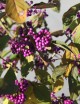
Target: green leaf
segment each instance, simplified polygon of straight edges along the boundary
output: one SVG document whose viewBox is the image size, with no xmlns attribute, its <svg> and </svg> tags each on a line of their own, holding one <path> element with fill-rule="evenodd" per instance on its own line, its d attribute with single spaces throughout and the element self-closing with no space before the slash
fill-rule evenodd
<svg viewBox="0 0 80 104">
<path fill-rule="evenodd" d="M 30 20 L 32 23 L 32 25 L 35 29 L 35 27 L 42 26 L 44 19 L 44 14 L 42 13 L 38 13 L 38 14 L 31 16 Z"/>
<path fill-rule="evenodd" d="M 60 8 L 60 4 L 59 0 L 54 0 L 54 3 L 53 1 L 50 3 L 46 3 L 42 2 L 35 4 L 34 4 L 32 8 L 36 7 L 36 9 L 42 9 L 47 8 L 51 8 L 55 11 L 59 12 Z"/>
<path fill-rule="evenodd" d="M 55 5 L 52 3 L 47 3 L 41 2 L 36 4 L 35 5 L 34 3 L 33 8 L 36 7 L 36 9 L 42 9 L 47 8 L 51 8 Z"/>
<path fill-rule="evenodd" d="M 37 103 L 39 104 L 52 104 L 49 102 L 42 102 L 44 101 Z"/>
<path fill-rule="evenodd" d="M 9 84 L 14 83 L 16 79 L 16 78 L 15 74 L 12 68 L 8 69 L 8 70 L 5 76 L 4 77 L 4 81 L 8 83 Z M 11 78 L 10 79 L 10 77 L 11 77 Z"/>
<path fill-rule="evenodd" d="M 6 3 L 6 0 L 0 0 L 1 2 Z"/>
<path fill-rule="evenodd" d="M 31 70 L 33 66 L 33 63 L 31 61 L 30 63 L 26 62 L 26 64 L 23 64 L 21 68 L 21 74 L 24 78 L 25 77 L 29 74 L 29 70 Z"/>
<path fill-rule="evenodd" d="M 18 88 L 19 87 L 15 85 L 15 83 L 16 77 L 14 72 L 12 68 L 8 69 L 8 70 L 6 74 L 3 79 L 4 81 L 4 85 L 0 90 L 0 94 L 12 94 L 17 92 Z"/>
<path fill-rule="evenodd" d="M 50 92 L 48 88 L 44 85 L 36 83 L 34 83 L 33 88 L 34 93 L 36 98 L 40 101 L 46 102 L 50 102 Z"/>
<path fill-rule="evenodd" d="M 71 31 L 73 31 L 76 27 L 77 26 L 80 24 L 80 18 L 75 19 L 71 24 L 70 24 L 68 28 L 70 28 Z"/>
<path fill-rule="evenodd" d="M 76 43 L 74 43 L 75 46 L 79 51 L 80 54 L 80 44 Z"/>
<path fill-rule="evenodd" d="M 0 19 L 4 17 L 6 14 L 5 12 L 0 12 Z"/>
<path fill-rule="evenodd" d="M 60 10 L 60 0 L 50 0 L 49 3 L 52 3 L 56 5 L 51 9 L 54 11 L 59 12 Z"/>
<path fill-rule="evenodd" d="M 78 103 L 75 99 L 74 104 L 78 104 Z"/>
<path fill-rule="evenodd" d="M 1 57 L 4 57 L 8 55 L 11 51 L 12 50 L 3 50 L 1 53 Z"/>
<path fill-rule="evenodd" d="M 6 36 L 4 36 L 0 38 L 0 51 L 2 51 L 5 47 L 6 46 L 8 41 L 10 38 L 8 35 Z"/>
<path fill-rule="evenodd" d="M 57 66 L 54 70 L 52 76 L 52 77 L 54 80 L 55 82 L 57 78 L 62 75 L 66 72 L 67 65 L 59 65 L 61 66 Z"/>
<path fill-rule="evenodd" d="M 2 88 L 4 84 L 4 82 L 3 78 L 0 78 L 0 88 Z"/>
<path fill-rule="evenodd" d="M 63 34 L 63 30 L 57 30 L 59 31 L 51 32 L 51 36 L 55 36 L 56 37 L 64 35 Z"/>
<path fill-rule="evenodd" d="M 0 77 L 2 74 L 4 69 L 3 69 L 1 65 L 0 66 Z"/>
<path fill-rule="evenodd" d="M 74 30 L 72 33 L 72 38 L 74 42 L 75 43 L 80 44 L 80 23 Z"/>
<path fill-rule="evenodd" d="M 14 60 L 17 56 L 17 54 L 12 54 L 10 57 L 11 60 Z"/>
<path fill-rule="evenodd" d="M 32 85 L 30 85 L 27 90 L 25 94 L 26 94 L 27 97 L 25 102 L 23 103 L 26 104 L 52 104 L 49 102 L 47 102 L 39 100 L 38 99 L 35 95 L 34 90 Z"/>
<path fill-rule="evenodd" d="M 25 93 L 27 97 L 25 102 L 23 103 L 26 104 L 39 104 L 39 102 L 37 98 L 35 96 L 33 91 L 33 87 L 34 86 L 30 85 Z"/>
<path fill-rule="evenodd" d="M 41 83 L 46 85 L 49 84 L 53 83 L 53 82 L 49 73 L 45 70 L 41 70 L 37 69 L 36 71 L 35 69 L 36 76 L 37 78 Z"/>
<path fill-rule="evenodd" d="M 63 49 L 68 50 L 73 53 L 72 51 L 66 43 L 62 41 L 56 40 L 57 41 L 52 41 L 53 44 Z"/>
<path fill-rule="evenodd" d="M 77 12 L 80 10 L 80 3 L 78 4 L 77 4 L 73 6 L 65 13 L 64 12 L 63 19 L 64 30 L 68 28 L 73 21 L 75 20 Z"/>
<path fill-rule="evenodd" d="M 70 94 L 71 99 L 76 100 L 80 94 L 80 82 L 79 82 L 73 78 L 73 77 L 70 73 L 68 80 L 69 84 L 69 88 Z"/>
<path fill-rule="evenodd" d="M 77 80 L 78 80 L 78 68 L 77 67 L 73 67 L 72 72 L 71 73 L 74 79 Z"/>
</svg>

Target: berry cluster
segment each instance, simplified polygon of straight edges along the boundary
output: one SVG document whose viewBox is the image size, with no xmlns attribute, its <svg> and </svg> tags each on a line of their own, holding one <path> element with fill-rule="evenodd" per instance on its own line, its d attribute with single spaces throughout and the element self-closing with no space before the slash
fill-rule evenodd
<svg viewBox="0 0 80 104">
<path fill-rule="evenodd" d="M 56 54 L 60 52 L 61 48 L 57 46 L 55 46 L 54 45 L 53 50 Z"/>
<path fill-rule="evenodd" d="M 3 59 L 2 64 L 4 69 L 9 67 L 7 66 L 10 65 L 13 67 L 16 65 L 17 61 L 16 60 L 12 60 L 8 57 L 5 59 Z"/>
<path fill-rule="evenodd" d="M 73 100 L 70 99 L 63 94 L 62 93 L 62 97 L 58 99 L 55 95 L 54 91 L 53 93 L 52 91 L 51 96 L 52 104 L 59 104 L 61 101 L 62 103 L 61 104 L 73 104 L 74 103 Z"/>
<path fill-rule="evenodd" d="M 48 48 L 50 46 L 51 38 L 50 31 L 49 33 L 48 29 L 41 29 L 36 35 L 32 28 L 29 28 L 28 33 L 24 34 L 23 31 L 23 29 L 20 29 L 19 33 L 20 35 L 16 38 L 10 40 L 9 43 L 11 47 L 12 53 L 15 54 L 21 54 L 25 57 L 26 57 L 34 53 L 35 49 L 36 46 L 36 48 L 37 50 L 42 52 L 47 50 L 47 46 Z M 31 38 L 33 38 L 34 44 L 32 42 Z M 35 43 L 35 46 L 34 45 Z"/>
<path fill-rule="evenodd" d="M 47 50 L 46 46 L 47 47 L 49 47 L 51 41 L 51 37 L 50 32 L 46 29 L 41 29 L 36 35 L 30 27 L 30 29 L 28 33 L 29 35 L 33 36 L 34 42 L 35 40 L 36 47 L 38 51 L 42 51 L 42 52 Z"/>
<path fill-rule="evenodd" d="M 23 33 L 19 35 L 21 36 L 10 40 L 9 43 L 11 47 L 12 53 L 15 54 L 21 54 L 25 57 L 29 56 L 30 55 L 34 52 L 34 47 L 32 43 L 29 38 L 27 38 Z"/>
<path fill-rule="evenodd" d="M 33 4 L 33 1 L 29 1 L 28 4 L 31 5 Z"/>
<path fill-rule="evenodd" d="M 34 37 L 36 45 L 36 47 L 38 50 L 39 51 L 46 51 L 47 49 L 45 48 L 49 46 L 51 41 L 51 37 L 50 32 L 46 29 L 42 29 L 42 30 L 38 32 L 38 35 Z"/>
<path fill-rule="evenodd" d="M 73 101 L 69 99 L 65 100 L 64 99 L 64 104 L 73 104 Z"/>
<path fill-rule="evenodd" d="M 45 19 L 48 15 L 46 12 L 46 10 L 36 9 L 37 8 L 33 9 L 30 8 L 27 13 L 27 16 L 30 16 L 41 13 L 45 16 L 44 17 Z"/>
<path fill-rule="evenodd" d="M 65 32 L 66 35 L 68 35 L 72 33 L 72 31 L 69 27 Z"/>
<path fill-rule="evenodd" d="M 21 79 L 19 83 L 17 79 L 15 82 L 15 86 L 16 84 L 19 88 L 19 91 L 23 93 L 27 90 L 28 85 L 28 81 L 24 79 Z"/>
<path fill-rule="evenodd" d="M 0 10 L 1 10 L 5 8 L 5 4 L 0 2 Z"/>
<path fill-rule="evenodd" d="M 21 94 L 11 95 L 6 95 L 7 98 L 12 102 L 14 102 L 14 104 L 23 104 L 26 99 L 26 98 L 24 93 L 19 93 Z"/>
<path fill-rule="evenodd" d="M 23 104 L 24 103 L 26 99 L 25 92 L 27 90 L 28 86 L 28 81 L 24 79 L 21 79 L 19 83 L 18 80 L 15 80 L 15 86 L 16 84 L 19 88 L 19 92 L 17 94 L 9 95 L 9 94 L 5 96 L 12 102 L 14 102 L 14 104 Z"/>
<path fill-rule="evenodd" d="M 80 11 L 78 11 L 77 16 L 79 19 L 80 17 Z"/>
</svg>

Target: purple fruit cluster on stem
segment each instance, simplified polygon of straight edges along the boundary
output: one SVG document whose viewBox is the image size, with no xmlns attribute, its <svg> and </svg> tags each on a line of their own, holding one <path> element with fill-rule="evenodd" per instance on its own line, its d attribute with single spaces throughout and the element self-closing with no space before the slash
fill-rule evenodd
<svg viewBox="0 0 80 104">
<path fill-rule="evenodd" d="M 31 27 L 28 33 L 28 34 L 32 36 L 35 42 L 37 50 L 42 52 L 47 50 L 47 48 L 45 48 L 50 46 L 51 39 L 51 35 L 50 32 L 46 29 L 42 29 L 36 34 L 34 33 L 32 28 Z"/>
<path fill-rule="evenodd" d="M 9 94 L 5 95 L 6 99 L 7 98 L 12 102 L 14 102 L 14 104 L 24 104 L 24 103 L 26 99 L 25 91 L 26 93 L 28 86 L 29 85 L 27 80 L 25 79 L 21 79 L 20 82 L 17 80 L 15 80 L 15 85 L 17 85 L 19 87 L 18 92 L 18 93 L 10 95 L 12 94 Z"/>
</svg>

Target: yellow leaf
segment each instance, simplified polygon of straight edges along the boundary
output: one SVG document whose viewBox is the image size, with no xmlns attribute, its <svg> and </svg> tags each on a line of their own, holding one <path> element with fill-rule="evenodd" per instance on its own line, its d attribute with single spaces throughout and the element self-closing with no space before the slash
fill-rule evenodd
<svg viewBox="0 0 80 104">
<path fill-rule="evenodd" d="M 3 104 L 14 104 L 7 99 L 7 98 L 3 101 Z"/>
<path fill-rule="evenodd" d="M 71 70 L 73 66 L 73 64 L 69 64 L 67 68 L 66 69 L 65 75 L 63 76 L 68 77 Z"/>
<path fill-rule="evenodd" d="M 77 48 L 71 44 L 70 47 L 70 49 L 73 51 L 71 52 L 67 50 L 64 54 L 63 59 L 63 63 L 65 63 L 67 59 L 76 60 L 74 59 L 79 57 L 78 56 L 79 52 Z M 66 72 L 64 76 L 67 77 L 68 77 L 71 70 L 74 65 L 74 64 L 71 63 L 67 66 L 66 71 Z M 72 52 L 73 52 L 73 53 L 72 54 Z"/>
<path fill-rule="evenodd" d="M 8 104 L 9 102 L 10 101 L 6 98 L 3 102 L 3 104 Z"/>
<path fill-rule="evenodd" d="M 70 49 L 73 51 L 71 52 L 67 50 L 64 55 L 66 59 L 73 59 L 74 60 L 76 56 L 77 59 L 77 56 L 79 53 L 78 49 L 76 49 L 78 48 L 72 45 L 70 45 Z M 73 53 L 72 54 L 72 52 L 73 52 Z"/>
<path fill-rule="evenodd" d="M 34 60 L 34 56 L 32 55 L 28 56 L 25 58 L 29 61 L 27 62 L 32 62 Z"/>
<path fill-rule="evenodd" d="M 24 0 L 7 0 L 6 3 L 6 12 L 8 16 L 18 23 L 22 23 L 26 21 L 27 11 L 30 7 Z"/>
<path fill-rule="evenodd" d="M 62 88 L 64 84 L 64 79 L 61 77 L 55 82 L 53 92 L 55 92 L 55 93 L 62 89 Z"/>
</svg>

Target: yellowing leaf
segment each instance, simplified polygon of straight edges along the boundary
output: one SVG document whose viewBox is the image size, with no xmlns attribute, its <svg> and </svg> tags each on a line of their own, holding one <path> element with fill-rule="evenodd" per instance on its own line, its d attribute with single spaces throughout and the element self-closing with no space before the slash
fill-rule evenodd
<svg viewBox="0 0 80 104">
<path fill-rule="evenodd" d="M 3 103 L 4 104 L 8 104 L 9 102 L 10 101 L 6 98 Z"/>
<path fill-rule="evenodd" d="M 55 82 L 53 92 L 55 92 L 55 93 L 62 89 L 62 88 L 64 84 L 64 79 L 61 77 Z"/>
<path fill-rule="evenodd" d="M 74 59 L 79 57 L 77 57 L 79 53 L 79 52 L 77 48 L 75 46 L 71 45 L 70 44 L 70 49 L 73 51 L 71 52 L 67 50 L 64 54 L 63 59 L 63 63 L 65 63 L 67 59 L 70 60 L 71 59 L 72 60 L 76 60 Z M 75 64 L 70 63 L 67 67 L 66 70 L 65 77 L 68 77 L 71 70 L 74 65 Z M 73 53 L 72 54 L 72 52 L 73 52 Z"/>
<path fill-rule="evenodd" d="M 27 62 L 32 62 L 34 60 L 34 56 L 32 55 L 28 56 L 25 58 L 29 61 Z"/>
<path fill-rule="evenodd" d="M 22 23 L 26 21 L 27 11 L 30 7 L 24 0 L 7 0 L 6 3 L 6 12 L 8 16 L 18 23 Z"/>
<path fill-rule="evenodd" d="M 63 76 L 68 77 L 71 70 L 73 66 L 73 64 L 69 64 L 67 68 L 66 69 L 65 75 Z"/>
<path fill-rule="evenodd" d="M 3 101 L 3 104 L 14 104 L 7 99 L 7 98 Z"/>
<path fill-rule="evenodd" d="M 64 54 L 66 58 L 66 59 L 73 59 L 74 60 L 75 59 L 75 56 L 77 58 L 77 55 L 79 54 L 79 52 L 78 50 L 77 47 L 73 46 L 73 45 L 70 45 L 70 48 L 72 50 L 72 52 L 68 51 L 65 52 L 65 54 Z M 73 52 L 73 53 L 72 52 Z"/>
</svg>

